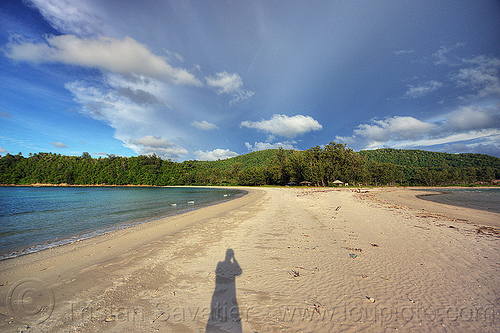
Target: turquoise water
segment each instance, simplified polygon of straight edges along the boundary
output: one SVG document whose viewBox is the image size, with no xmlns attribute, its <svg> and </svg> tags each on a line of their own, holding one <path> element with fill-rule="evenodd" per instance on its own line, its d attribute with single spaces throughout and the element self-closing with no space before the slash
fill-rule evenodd
<svg viewBox="0 0 500 333">
<path fill-rule="evenodd" d="M 91 237 L 110 231 L 223 201 L 243 195 L 244 191 L 225 189 L 191 188 L 92 187 L 0 187 L 0 260 L 38 251 L 51 247 L 64 244 Z"/>
<path fill-rule="evenodd" d="M 429 195 L 419 196 L 419 198 L 440 203 L 488 211 L 500 213 L 500 188 L 444 188 L 440 189 L 425 189 L 428 191 L 436 192 L 436 195 Z"/>
</svg>

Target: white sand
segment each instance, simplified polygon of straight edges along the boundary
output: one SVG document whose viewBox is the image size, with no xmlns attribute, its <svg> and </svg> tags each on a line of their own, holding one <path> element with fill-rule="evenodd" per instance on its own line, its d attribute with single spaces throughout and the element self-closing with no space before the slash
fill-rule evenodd
<svg viewBox="0 0 500 333">
<path fill-rule="evenodd" d="M 1 331 L 70 331 L 201 332 L 208 328 L 248 332 L 307 332 L 358 331 L 377 332 L 398 330 L 417 332 L 495 332 L 500 331 L 500 251 L 497 229 L 483 228 L 478 232 L 474 214 L 467 216 L 467 223 L 432 209 L 434 203 L 426 203 L 426 211 L 394 204 L 399 199 L 387 194 L 390 190 L 371 190 L 367 193 L 354 193 L 350 190 L 273 188 L 257 188 L 245 197 L 145 225 L 138 226 L 91 240 L 35 254 L 0 262 L 0 293 Z M 22 290 L 38 291 L 40 304 L 55 304 L 50 316 L 44 310 L 28 315 L 34 301 L 27 297 L 24 310 L 15 307 Z M 218 315 L 227 315 L 209 320 L 213 300 L 219 301 Z M 42 284 L 35 282 L 19 284 L 21 278 L 39 278 Z M 235 260 L 225 260 L 226 249 L 233 249 Z M 15 301 L 4 302 L 10 290 Z M 55 301 L 51 302 L 47 290 L 53 290 Z M 8 306 L 18 309 L 17 314 L 8 313 Z M 238 308 L 230 304 L 235 294 Z M 500 213 L 489 217 L 499 222 Z M 239 313 L 240 321 L 231 320 Z M 406 196 L 408 202 L 419 200 Z"/>
</svg>

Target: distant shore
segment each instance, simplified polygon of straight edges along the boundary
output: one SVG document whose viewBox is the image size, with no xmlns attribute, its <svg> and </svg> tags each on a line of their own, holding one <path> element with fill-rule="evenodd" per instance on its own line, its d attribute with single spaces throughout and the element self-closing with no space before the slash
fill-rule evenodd
<svg viewBox="0 0 500 333">
<path fill-rule="evenodd" d="M 446 216 L 449 218 L 495 227 L 500 227 L 500 214 L 483 210 L 469 208 L 435 202 L 419 198 L 419 196 L 436 195 L 436 192 L 427 191 L 428 189 L 439 190 L 444 188 L 436 187 L 409 187 L 407 188 L 393 187 L 391 188 L 382 188 L 373 190 L 374 195 L 380 200 L 404 206 L 421 211 L 427 211 Z M 455 188 L 462 188 L 460 187 L 452 187 Z"/>
<path fill-rule="evenodd" d="M 0 300 L 0 314 L 0 331 L 24 331 L 28 325 L 30 331 L 170 331 L 197 332 L 208 327 L 230 329 L 234 323 L 240 323 L 244 332 L 288 330 L 319 331 L 364 331 L 406 330 L 439 331 L 445 326 L 458 331 L 500 331 L 500 305 L 498 301 L 500 281 L 499 228 L 494 226 L 500 215 L 437 204 L 416 198 L 417 191 L 401 188 L 364 189 L 359 193 L 351 188 L 264 188 L 242 188 L 249 193 L 240 198 L 45 251 L 0 262 Z M 38 295 L 54 295 L 40 301 L 39 312 L 31 312 L 15 306 L 27 290 L 39 291 Z M 217 268 L 230 263 L 239 267 L 232 279 L 220 275 Z M 234 306 L 214 308 L 214 297 Z"/>
</svg>

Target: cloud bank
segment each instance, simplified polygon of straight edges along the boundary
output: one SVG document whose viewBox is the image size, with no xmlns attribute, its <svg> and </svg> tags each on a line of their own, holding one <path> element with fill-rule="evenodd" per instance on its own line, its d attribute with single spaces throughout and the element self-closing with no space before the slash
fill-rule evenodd
<svg viewBox="0 0 500 333">
<path fill-rule="evenodd" d="M 294 145 L 298 142 L 291 140 L 293 141 L 288 141 L 272 143 L 266 142 L 254 142 L 254 144 L 253 145 L 248 142 L 245 142 L 245 145 L 249 151 L 257 151 L 269 149 L 277 149 L 281 147 L 281 148 L 289 150 L 291 149 L 298 150 L 298 148 Z"/>
<path fill-rule="evenodd" d="M 367 124 L 360 124 L 350 137 L 337 136 L 335 140 L 347 143 L 357 149 L 373 149 L 386 147 L 401 148 L 431 148 L 435 146 L 445 146 L 451 149 L 453 144 L 460 144 L 462 148 L 467 147 L 469 151 L 474 147 L 480 145 L 488 145 L 496 151 L 500 151 L 500 111 L 498 107 L 488 108 L 473 106 L 461 107 L 454 111 L 440 116 L 438 120 L 424 121 L 411 117 L 391 117 L 381 120 L 374 120 Z"/>
</svg>

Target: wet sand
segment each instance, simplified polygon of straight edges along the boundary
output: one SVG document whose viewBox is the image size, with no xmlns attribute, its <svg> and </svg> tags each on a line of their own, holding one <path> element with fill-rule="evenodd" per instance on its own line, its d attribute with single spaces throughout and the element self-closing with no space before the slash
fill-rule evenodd
<svg viewBox="0 0 500 333">
<path fill-rule="evenodd" d="M 292 188 L 245 188 L 250 194 L 238 199 L 112 233 L 89 240 L 0 262 L 0 330 L 8 332 L 128 331 L 143 332 L 167 331 L 172 332 L 228 331 L 259 332 L 315 332 L 338 331 L 354 332 L 413 331 L 456 332 L 473 331 L 494 332 L 500 330 L 500 252 L 498 230 L 499 214 L 452 208 L 415 198 L 416 193 L 403 189 L 372 189 L 358 193 L 348 189 Z"/>
</svg>

